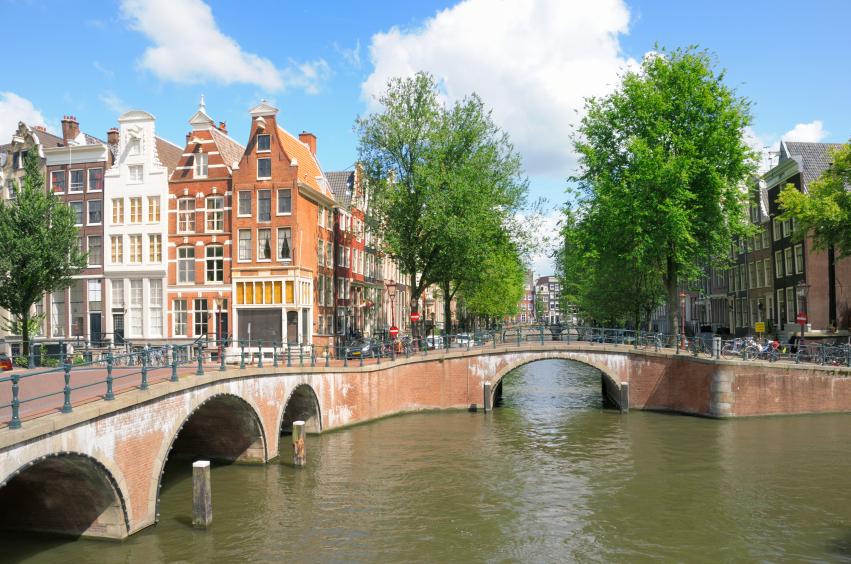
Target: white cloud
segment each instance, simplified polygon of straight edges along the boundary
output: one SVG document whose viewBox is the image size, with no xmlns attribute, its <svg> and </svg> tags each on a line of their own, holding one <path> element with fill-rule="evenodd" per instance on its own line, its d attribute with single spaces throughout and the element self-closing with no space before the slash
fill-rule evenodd
<svg viewBox="0 0 851 564">
<path fill-rule="evenodd" d="M 824 129 L 822 120 L 814 120 L 810 122 L 801 122 L 796 124 L 788 131 L 781 135 L 759 133 L 751 127 L 747 127 L 744 132 L 744 141 L 760 155 L 759 172 L 767 172 L 776 162 L 776 155 L 780 148 L 780 141 L 815 142 L 822 142 L 830 133 Z"/>
<path fill-rule="evenodd" d="M 224 84 L 241 83 L 257 85 L 267 91 L 277 91 L 292 87 L 300 87 L 310 93 L 318 92 L 321 81 L 328 77 L 328 65 L 323 59 L 292 65 L 284 69 L 277 68 L 269 59 L 244 51 L 235 39 L 222 33 L 213 16 L 210 6 L 200 0 L 122 0 L 122 15 L 130 21 L 130 27 L 146 35 L 154 43 L 144 53 L 140 62 L 142 67 L 151 71 L 161 79 L 181 83 L 200 83 L 210 80 Z M 268 26 L 269 22 L 258 22 Z"/>
<path fill-rule="evenodd" d="M 47 125 L 46 121 L 41 111 L 35 108 L 32 102 L 12 92 L 0 92 L 0 143 L 7 143 L 11 140 L 11 136 L 17 131 L 18 123 L 22 121 L 31 127 L 35 125 Z"/>
<path fill-rule="evenodd" d="M 128 111 L 130 107 L 127 103 L 111 91 L 107 91 L 98 95 L 98 99 L 115 114 L 120 115 Z"/>
<path fill-rule="evenodd" d="M 806 123 L 798 123 L 790 130 L 780 137 L 785 141 L 812 142 L 820 142 L 826 138 L 829 133 L 824 128 L 821 120 L 816 120 Z"/>
<path fill-rule="evenodd" d="M 361 69 L 361 59 L 360 54 L 361 48 L 360 41 L 358 40 L 353 48 L 344 48 L 339 46 L 336 42 L 333 45 L 336 52 L 345 60 L 347 64 L 356 69 Z"/>
<path fill-rule="evenodd" d="M 436 14 L 417 30 L 402 30 L 396 27 L 373 36 L 369 50 L 374 71 L 362 85 L 362 94 L 372 110 L 377 106 L 373 98 L 384 91 L 388 79 L 395 76 L 408 76 L 422 69 L 435 74 L 450 101 L 477 92 L 492 110 L 497 123 L 509 133 L 530 174 L 552 174 L 565 176 L 571 173 L 576 162 L 571 143 L 571 133 L 581 114 L 585 97 L 607 93 L 617 84 L 619 71 L 636 63 L 621 54 L 619 36 L 628 32 L 630 13 L 622 0 L 583 1 L 547 0 L 532 2 L 525 0 L 507 0 L 499 3 L 487 0 L 468 0 Z"/>
</svg>

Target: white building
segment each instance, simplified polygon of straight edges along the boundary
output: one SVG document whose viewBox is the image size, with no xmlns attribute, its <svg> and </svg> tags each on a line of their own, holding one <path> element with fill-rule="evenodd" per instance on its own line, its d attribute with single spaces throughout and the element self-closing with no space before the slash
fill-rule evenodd
<svg viewBox="0 0 851 564">
<path fill-rule="evenodd" d="M 165 339 L 167 258 L 168 226 L 168 179 L 182 152 L 182 148 L 155 136 L 155 117 L 146 112 L 133 109 L 119 117 L 119 138 L 114 165 L 105 173 L 104 234 L 104 250 L 105 302 L 108 306 L 105 327 L 106 334 L 118 345 L 124 341 L 153 342 Z"/>
</svg>

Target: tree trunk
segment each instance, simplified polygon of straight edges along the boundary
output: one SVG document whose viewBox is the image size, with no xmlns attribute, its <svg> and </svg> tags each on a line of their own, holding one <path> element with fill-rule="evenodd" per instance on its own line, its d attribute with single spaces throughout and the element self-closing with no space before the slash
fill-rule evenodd
<svg viewBox="0 0 851 564">
<path fill-rule="evenodd" d="M 22 322 L 22 326 L 21 330 L 22 336 L 22 349 L 24 357 L 27 358 L 29 357 L 29 309 L 25 309 L 20 318 Z"/>
<path fill-rule="evenodd" d="M 669 329 L 669 334 L 678 334 L 680 326 L 677 322 L 680 321 L 680 313 L 678 305 L 677 285 L 677 278 L 678 278 L 676 266 L 672 257 L 668 255 L 667 262 L 667 273 L 664 280 L 667 294 L 667 317 Z"/>
<path fill-rule="evenodd" d="M 451 307 L 450 286 L 450 282 L 448 281 L 440 285 L 444 296 L 444 334 L 449 335 L 452 329 L 451 324 Z"/>
</svg>

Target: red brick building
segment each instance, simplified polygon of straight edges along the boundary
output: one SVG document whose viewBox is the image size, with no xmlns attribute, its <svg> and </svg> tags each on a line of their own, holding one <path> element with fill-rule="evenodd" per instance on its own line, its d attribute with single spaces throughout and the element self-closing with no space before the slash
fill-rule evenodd
<svg viewBox="0 0 851 564">
<path fill-rule="evenodd" d="M 271 343 L 304 344 L 325 344 L 329 339 L 320 332 L 320 315 L 327 316 L 327 307 L 319 305 L 319 281 L 327 272 L 327 250 L 333 240 L 330 219 L 334 200 L 316 157 L 316 135 L 303 132 L 297 138 L 281 127 L 277 122 L 278 109 L 264 101 L 250 111 L 251 125 L 246 149 L 232 176 L 235 213 L 232 217 L 232 236 L 235 258 L 232 262 L 233 312 L 233 336 L 253 348 L 263 342 L 265 354 L 272 355 Z M 326 282 L 322 282 L 323 296 L 327 287 Z"/>
<path fill-rule="evenodd" d="M 169 178 L 168 221 L 168 324 L 170 338 L 193 340 L 205 336 L 215 340 L 225 338 L 231 334 L 232 304 L 231 265 L 233 256 L 232 223 L 232 172 L 242 158 L 245 148 L 227 135 L 225 122 L 217 124 L 208 116 L 202 96 L 199 108 L 189 121 L 192 128 L 186 137 L 186 143 L 180 162 Z"/>
</svg>

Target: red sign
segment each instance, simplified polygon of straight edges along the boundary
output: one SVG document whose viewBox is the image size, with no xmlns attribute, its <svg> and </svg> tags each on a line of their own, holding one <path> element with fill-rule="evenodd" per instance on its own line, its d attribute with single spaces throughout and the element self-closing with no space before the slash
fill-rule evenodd
<svg viewBox="0 0 851 564">
<path fill-rule="evenodd" d="M 808 321 L 807 314 L 804 312 L 798 312 L 797 317 L 797 323 L 800 324 L 806 324 Z"/>
<path fill-rule="evenodd" d="M 389 332 L 391 338 L 394 339 L 396 338 L 399 332 L 399 329 L 395 325 L 390 327 Z"/>
<path fill-rule="evenodd" d="M 420 313 L 416 311 L 412 311 L 410 315 L 410 319 L 412 323 L 417 323 L 420 319 Z"/>
</svg>

